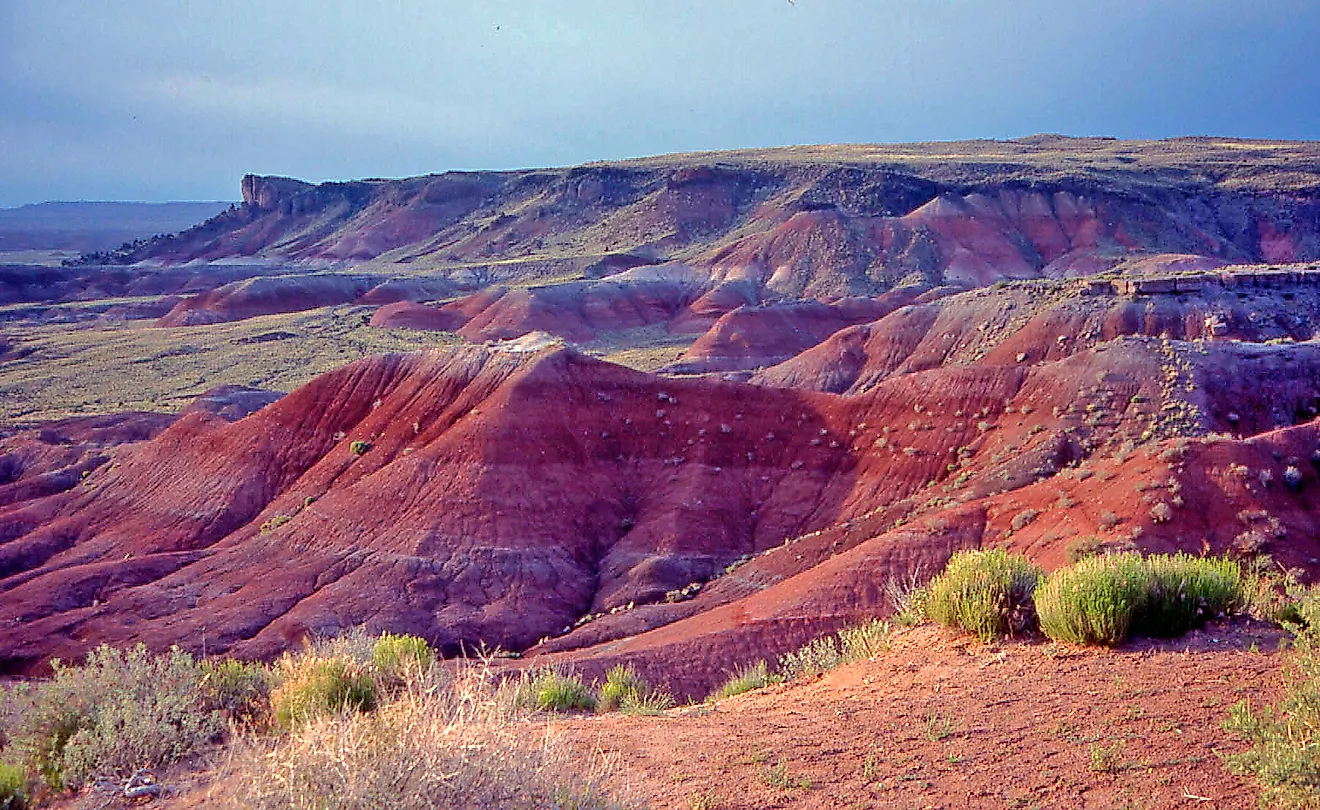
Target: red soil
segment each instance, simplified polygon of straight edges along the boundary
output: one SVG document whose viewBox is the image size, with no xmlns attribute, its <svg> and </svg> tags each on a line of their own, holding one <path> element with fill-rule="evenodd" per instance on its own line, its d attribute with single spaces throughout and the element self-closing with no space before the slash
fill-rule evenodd
<svg viewBox="0 0 1320 810">
<path fill-rule="evenodd" d="M 659 717 L 608 716 L 551 721 L 569 747 L 585 760 L 610 762 L 611 786 L 656 808 L 707 806 L 723 808 L 948 807 L 1148 808 L 1158 810 L 1195 806 L 1247 810 L 1256 806 L 1254 785 L 1228 772 L 1219 757 L 1242 749 L 1220 727 L 1230 705 L 1246 698 L 1258 705 L 1273 698 L 1278 682 L 1278 631 L 1253 626 L 1212 627 L 1166 643 L 1141 642 L 1116 651 L 1081 650 L 1051 644 L 1019 643 L 985 646 L 923 627 L 896 637 L 892 649 L 869 661 L 847 665 L 812 682 L 778 686 L 705 705 L 675 709 Z"/>
</svg>

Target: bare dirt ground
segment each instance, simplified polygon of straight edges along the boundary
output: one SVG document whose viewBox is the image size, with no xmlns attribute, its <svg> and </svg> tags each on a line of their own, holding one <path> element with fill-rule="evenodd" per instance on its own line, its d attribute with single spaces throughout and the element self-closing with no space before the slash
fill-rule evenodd
<svg viewBox="0 0 1320 810">
<path fill-rule="evenodd" d="M 1256 804 L 1254 786 L 1227 771 L 1220 756 L 1244 747 L 1220 728 L 1230 706 L 1244 699 L 1258 704 L 1274 698 L 1280 679 L 1279 631 L 1257 623 L 1212 627 L 1172 641 L 1135 643 L 1117 651 L 1081 649 L 1037 642 L 984 645 L 925 626 L 896 637 L 891 650 L 873 660 L 845 666 L 813 682 L 776 686 L 712 704 L 675 709 L 660 717 L 577 717 L 557 723 L 568 744 L 586 756 L 612 758 L 615 787 L 655 808 L 1128 808 L 1253 808 Z"/>
</svg>

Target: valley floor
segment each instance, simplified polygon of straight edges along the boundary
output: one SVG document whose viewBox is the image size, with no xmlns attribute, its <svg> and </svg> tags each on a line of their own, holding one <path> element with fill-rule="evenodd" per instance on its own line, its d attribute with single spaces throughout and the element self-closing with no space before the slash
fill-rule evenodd
<svg viewBox="0 0 1320 810">
<path fill-rule="evenodd" d="M 676 709 L 661 717 L 580 717 L 558 723 L 568 743 L 585 757 L 611 760 L 616 788 L 655 808 L 1116 808 L 1255 808 L 1255 786 L 1227 771 L 1220 756 L 1243 748 L 1220 727 L 1231 706 L 1244 699 L 1258 705 L 1273 698 L 1279 683 L 1279 631 L 1260 624 L 1211 627 L 1167 642 L 1139 642 L 1115 651 L 1084 650 L 1043 643 L 979 644 L 926 626 L 897 636 L 892 650 L 872 660 L 842 667 L 811 683 L 780 685 L 708 705 Z"/>
</svg>

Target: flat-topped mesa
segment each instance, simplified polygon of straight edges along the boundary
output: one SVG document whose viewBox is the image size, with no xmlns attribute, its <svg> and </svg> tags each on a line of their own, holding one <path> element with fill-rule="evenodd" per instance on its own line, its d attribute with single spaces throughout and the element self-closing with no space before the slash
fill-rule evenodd
<svg viewBox="0 0 1320 810">
<path fill-rule="evenodd" d="M 1217 271 L 1154 276 L 1141 278 L 1093 279 L 1084 283 L 1083 292 L 1093 295 L 1113 294 L 1127 296 L 1197 293 L 1212 288 L 1235 289 L 1241 288 L 1284 289 L 1288 287 L 1320 285 L 1320 265 L 1306 265 L 1288 268 L 1272 267 L 1260 269 L 1227 268 Z"/>
<path fill-rule="evenodd" d="M 241 185 L 242 199 L 243 203 L 265 210 L 275 210 L 282 199 L 286 199 L 299 192 L 314 188 L 311 184 L 291 178 L 272 176 L 263 176 L 248 174 L 243 177 Z"/>
<path fill-rule="evenodd" d="M 312 185 L 288 178 L 251 175 L 243 179 L 243 207 L 183 233 L 123 247 L 98 262 L 173 264 L 252 257 L 273 261 L 394 266 L 476 286 L 569 278 L 608 272 L 603 257 L 627 255 L 646 262 L 681 261 L 711 282 L 745 284 L 776 296 L 820 299 L 873 295 L 913 282 L 983 286 L 1005 278 L 1067 278 L 1111 270 L 1131 260 L 1166 253 L 1224 263 L 1284 263 L 1320 260 L 1320 182 L 1320 148 L 1308 143 L 1261 143 L 1244 169 L 1219 170 L 1242 161 L 1233 143 L 1212 141 L 1146 143 L 1048 140 L 896 146 L 842 146 L 670 156 L 574 167 L 491 172 L 462 172 Z"/>
</svg>

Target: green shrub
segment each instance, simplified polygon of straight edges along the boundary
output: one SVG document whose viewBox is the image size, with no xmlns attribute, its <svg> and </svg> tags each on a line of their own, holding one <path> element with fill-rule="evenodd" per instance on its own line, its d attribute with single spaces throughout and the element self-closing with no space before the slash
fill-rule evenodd
<svg viewBox="0 0 1320 810">
<path fill-rule="evenodd" d="M 1320 630 L 1320 597 L 1313 589 L 1300 599 L 1296 609 L 1303 621 L 1290 626 L 1296 634 L 1294 650 L 1285 666 L 1283 698 L 1275 705 L 1256 710 L 1247 702 L 1236 704 L 1225 723 L 1225 729 L 1251 742 L 1251 749 L 1227 758 L 1228 766 L 1237 773 L 1255 777 L 1261 785 L 1259 807 L 1300 810 L 1320 807 L 1320 757 L 1315 756 L 1320 747 Z"/>
<path fill-rule="evenodd" d="M 621 708 L 624 700 L 630 696 L 645 696 L 650 690 L 649 684 L 637 674 L 633 667 L 620 664 L 613 667 L 607 672 L 605 682 L 599 688 L 595 707 L 596 711 L 604 713 Z"/>
<path fill-rule="evenodd" d="M 816 676 L 833 669 L 843 663 L 837 639 L 834 635 L 815 639 L 794 651 L 783 654 L 779 661 L 779 673 L 786 681 Z"/>
<path fill-rule="evenodd" d="M 1192 557 L 1184 554 L 1142 557 L 1136 552 L 1092 558 L 1051 574 L 1036 592 L 1036 606 L 1042 631 L 1052 639 L 1080 644 L 1119 645 L 1134 634 L 1162 637 L 1176 636 L 1244 603 L 1245 589 L 1240 567 L 1234 562 L 1221 559 Z"/>
<path fill-rule="evenodd" d="M 372 445 L 370 442 L 361 440 L 356 440 L 350 443 L 350 452 L 356 456 L 361 456 L 371 449 Z"/>
<path fill-rule="evenodd" d="M 434 652 L 425 639 L 412 635 L 399 635 L 384 633 L 375 643 L 372 650 L 372 662 L 381 678 L 388 682 L 395 683 L 403 681 L 407 676 L 419 674 L 429 669 L 435 661 Z"/>
<path fill-rule="evenodd" d="M 552 667 L 523 673 L 516 691 L 516 703 L 522 707 L 545 711 L 594 710 L 596 701 L 589 688 L 585 686 L 578 675 Z"/>
<path fill-rule="evenodd" d="M 68 666 L 53 660 L 53 678 L 34 684 L 13 696 L 18 703 L 13 726 L 7 731 L 9 751 L 54 788 L 77 788 L 97 775 L 122 776 L 140 767 L 154 767 L 181 760 L 218 737 L 223 727 L 220 714 L 207 698 L 203 685 L 204 671 L 192 657 L 176 648 L 156 657 L 141 645 L 129 651 L 120 651 L 103 645 L 90 652 L 83 666 Z"/>
<path fill-rule="evenodd" d="M 797 650 L 784 654 L 779 661 L 779 675 L 786 680 L 811 677 L 826 672 L 844 664 L 871 657 L 888 648 L 891 629 L 889 623 L 873 619 L 860 625 L 843 629 L 836 635 L 817 638 Z"/>
<path fill-rule="evenodd" d="M 1023 557 L 997 549 L 964 551 L 954 554 L 943 572 L 930 581 L 926 607 L 931 617 L 941 624 L 968 632 L 987 642 L 1005 635 L 1013 635 L 1030 629 L 1035 623 L 1032 597 L 1042 572 Z"/>
<path fill-rule="evenodd" d="M 765 660 L 761 660 L 753 664 L 741 666 L 709 698 L 716 699 L 727 698 L 765 687 L 776 681 L 776 677 L 771 674 Z"/>
<path fill-rule="evenodd" d="M 325 657 L 310 653 L 294 658 L 288 656 L 282 661 L 283 681 L 270 696 L 272 716 L 277 726 L 286 730 L 318 717 L 354 711 L 369 711 L 375 707 L 377 700 L 377 683 L 361 665 L 345 658 Z"/>
<path fill-rule="evenodd" d="M 204 693 L 209 704 L 240 717 L 253 717 L 262 711 L 274 685 L 274 676 L 269 668 L 259 662 L 245 662 L 233 659 L 223 659 L 202 662 Z"/>
<path fill-rule="evenodd" d="M 23 769 L 17 766 L 6 763 L 0 762 L 0 810 L 21 810 L 26 806 L 27 792 L 26 776 Z"/>
<path fill-rule="evenodd" d="M 1139 553 L 1126 553 L 1089 558 L 1052 574 L 1036 589 L 1035 602 L 1041 630 L 1052 639 L 1078 644 L 1118 645 L 1127 638 L 1149 590 L 1148 572 Z"/>
<path fill-rule="evenodd" d="M 1203 558 L 1178 554 L 1151 556 L 1145 561 L 1151 576 L 1149 598 L 1140 615 L 1137 632 L 1154 637 L 1175 637 L 1201 625 L 1208 620 L 1227 613 L 1243 605 L 1245 600 L 1245 586 L 1239 563 L 1224 558 Z"/>
<path fill-rule="evenodd" d="M 889 623 L 876 619 L 872 619 L 862 624 L 842 629 L 838 635 L 840 642 L 840 655 L 844 662 L 849 662 L 868 659 L 890 648 L 891 627 Z"/>
</svg>

